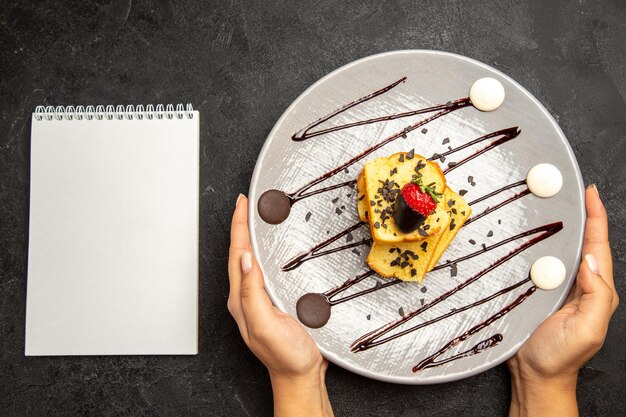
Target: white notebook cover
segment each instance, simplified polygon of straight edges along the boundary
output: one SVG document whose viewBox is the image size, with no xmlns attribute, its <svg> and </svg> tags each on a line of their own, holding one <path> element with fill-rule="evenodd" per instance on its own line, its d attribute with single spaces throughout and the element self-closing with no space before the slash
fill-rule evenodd
<svg viewBox="0 0 626 417">
<path fill-rule="evenodd" d="M 31 141 L 30 226 L 27 291 L 25 355 L 197 354 L 198 341 L 199 121 L 198 112 L 192 111 L 159 118 L 117 116 L 87 119 L 74 117 L 41 117 L 41 113 L 33 114 Z"/>
</svg>

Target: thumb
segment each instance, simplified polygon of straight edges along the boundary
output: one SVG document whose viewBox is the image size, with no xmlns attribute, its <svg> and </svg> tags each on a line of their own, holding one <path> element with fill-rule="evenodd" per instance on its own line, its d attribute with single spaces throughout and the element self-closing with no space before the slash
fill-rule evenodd
<svg viewBox="0 0 626 417">
<path fill-rule="evenodd" d="M 249 330 L 254 330 L 271 318 L 273 311 L 273 306 L 264 286 L 264 280 L 262 272 L 251 252 L 246 252 L 241 256 L 242 279 L 240 292 L 241 304 L 244 316 Z"/>
<path fill-rule="evenodd" d="M 587 328 L 606 329 L 611 315 L 612 309 L 613 293 L 610 287 L 599 273 L 596 259 L 594 255 L 590 253 L 584 256 L 584 261 L 581 265 L 577 279 L 577 284 L 582 292 L 579 304 L 578 309 L 582 314 L 583 321 L 590 327 Z"/>
</svg>

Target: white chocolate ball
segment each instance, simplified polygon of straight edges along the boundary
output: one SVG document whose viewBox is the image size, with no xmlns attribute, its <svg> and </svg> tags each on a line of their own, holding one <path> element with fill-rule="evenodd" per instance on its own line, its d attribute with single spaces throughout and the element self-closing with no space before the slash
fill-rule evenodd
<svg viewBox="0 0 626 417">
<path fill-rule="evenodd" d="M 497 80 L 493 78 L 488 77 L 482 78 L 474 82 L 470 89 L 470 93 L 469 95 L 472 105 L 479 110 L 487 112 L 495 110 L 502 105 L 505 98 L 505 91 L 503 85 Z"/>
<path fill-rule="evenodd" d="M 552 256 L 545 256 L 536 260 L 531 267 L 530 276 L 535 286 L 543 290 L 551 290 L 560 286 L 565 279 L 566 274 L 566 270 L 565 266 L 561 260 Z"/>
<path fill-rule="evenodd" d="M 562 175 L 558 169 L 553 165 L 546 163 L 542 163 L 532 167 L 527 176 L 526 181 L 531 192 L 535 195 L 542 198 L 547 198 L 552 197 L 558 193 L 561 189 L 563 184 L 563 180 Z"/>
</svg>

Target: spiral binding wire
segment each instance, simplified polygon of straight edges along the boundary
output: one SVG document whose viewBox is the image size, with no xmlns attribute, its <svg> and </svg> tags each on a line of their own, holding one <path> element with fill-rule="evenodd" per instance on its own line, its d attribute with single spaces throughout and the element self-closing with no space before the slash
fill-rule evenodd
<svg viewBox="0 0 626 417">
<path fill-rule="evenodd" d="M 193 106 L 189 103 L 184 106 L 181 104 L 177 104 L 175 109 L 173 104 L 164 105 L 160 104 L 155 106 L 151 104 L 144 106 L 140 104 L 135 106 L 131 105 L 124 106 L 120 105 L 115 107 L 111 105 L 103 106 L 104 105 L 72 106 L 36 106 L 34 116 L 36 120 L 69 120 L 120 120 L 167 119 L 182 119 L 184 118 L 193 119 Z"/>
</svg>

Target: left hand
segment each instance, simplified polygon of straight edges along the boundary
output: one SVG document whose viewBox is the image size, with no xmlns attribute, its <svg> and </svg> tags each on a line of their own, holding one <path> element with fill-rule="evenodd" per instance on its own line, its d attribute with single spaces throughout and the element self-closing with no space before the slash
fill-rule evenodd
<svg viewBox="0 0 626 417">
<path fill-rule="evenodd" d="M 305 415 L 309 417 L 316 415 L 332 416 L 324 381 L 327 364 L 313 340 L 303 327 L 291 317 L 273 306 L 264 288 L 264 278 L 261 270 L 252 253 L 249 237 L 248 218 L 248 199 L 241 194 L 238 199 L 232 221 L 229 257 L 229 271 L 230 291 L 228 301 L 228 309 L 236 321 L 243 339 L 246 344 L 268 369 L 272 382 L 275 404 L 275 415 Z"/>
</svg>

